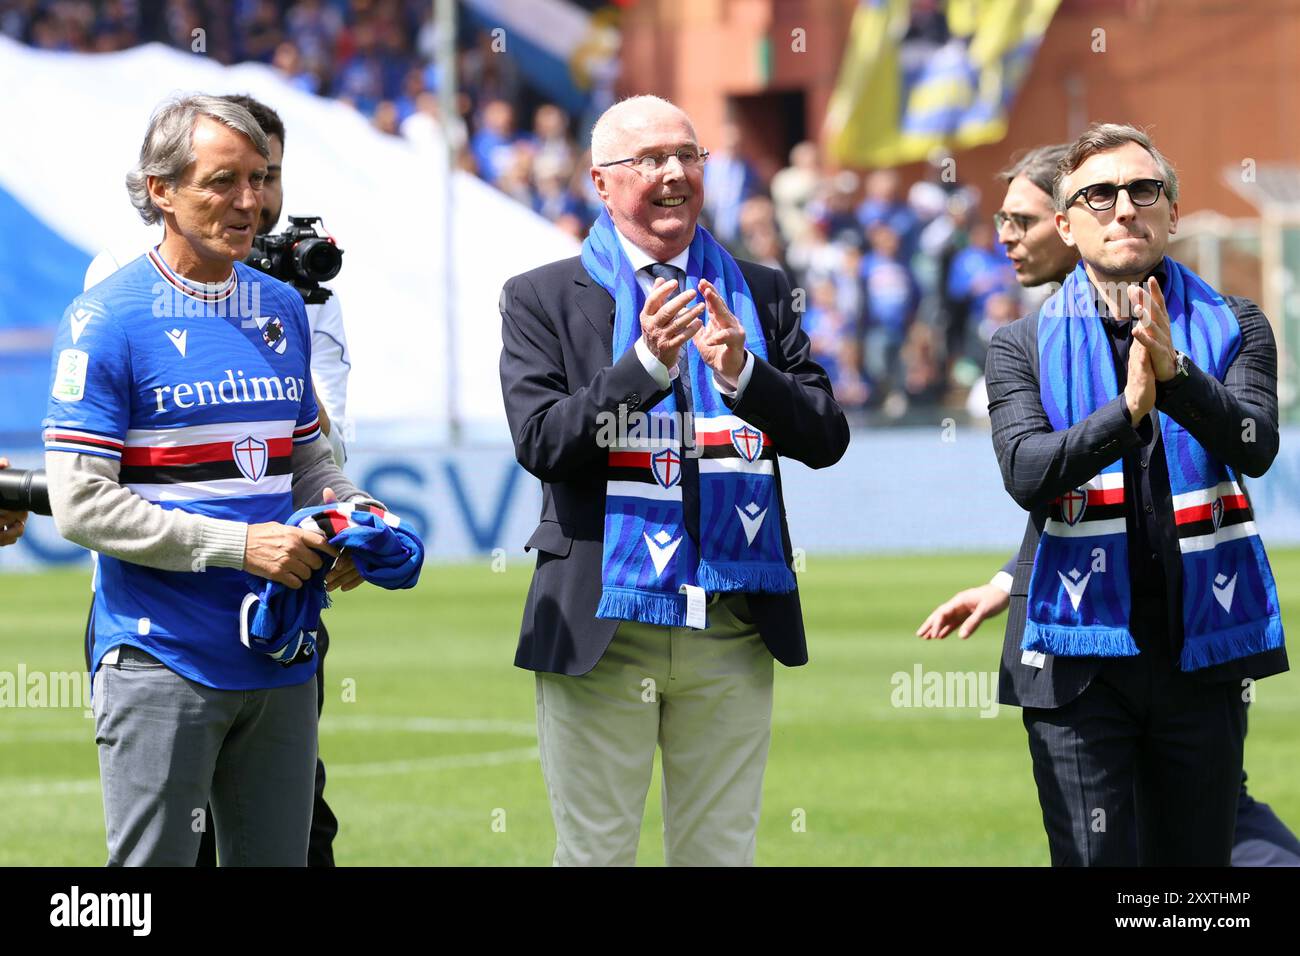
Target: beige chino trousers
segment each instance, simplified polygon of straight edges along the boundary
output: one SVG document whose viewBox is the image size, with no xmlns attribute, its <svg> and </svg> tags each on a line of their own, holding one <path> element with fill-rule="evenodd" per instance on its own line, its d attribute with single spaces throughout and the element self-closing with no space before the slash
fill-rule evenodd
<svg viewBox="0 0 1300 956">
<path fill-rule="evenodd" d="M 774 660 L 750 619 L 744 595 L 722 595 L 708 604 L 706 630 L 621 623 L 605 653 L 592 672 L 579 676 L 537 673 L 536 692 L 540 758 L 557 834 L 555 866 L 634 866 L 656 745 L 662 749 L 665 858 L 669 866 L 738 866 L 753 865 L 763 778 L 770 741 Z"/>
</svg>

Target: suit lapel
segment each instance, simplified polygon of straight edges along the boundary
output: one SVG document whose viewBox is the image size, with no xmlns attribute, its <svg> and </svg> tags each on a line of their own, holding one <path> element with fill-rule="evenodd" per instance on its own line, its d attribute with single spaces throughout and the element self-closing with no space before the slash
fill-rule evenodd
<svg viewBox="0 0 1300 956">
<path fill-rule="evenodd" d="M 579 308 L 598 336 L 603 346 L 603 353 L 606 358 L 612 357 L 612 341 L 614 306 L 614 299 L 603 288 L 593 281 L 582 266 L 580 259 L 573 280 L 578 287 L 575 291 L 575 297 Z"/>
</svg>

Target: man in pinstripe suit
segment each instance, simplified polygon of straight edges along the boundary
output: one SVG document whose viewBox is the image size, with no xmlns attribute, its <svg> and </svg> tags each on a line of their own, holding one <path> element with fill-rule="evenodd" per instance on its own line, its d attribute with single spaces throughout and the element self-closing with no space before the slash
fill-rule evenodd
<svg viewBox="0 0 1300 956">
<path fill-rule="evenodd" d="M 1065 245 L 1054 228 L 1052 196 L 1056 167 L 1069 149 L 1069 144 L 1041 146 L 1023 155 L 998 176 L 1007 184 L 1002 206 L 994 218 L 1000 240 L 1015 265 L 1018 280 L 1025 289 L 1051 284 L 1059 286 L 1079 262 L 1078 249 Z M 1248 790 L 1244 772 L 1239 795 L 1232 860 L 1233 866 L 1300 866 L 1300 841 L 1276 815 L 1268 804 L 1257 801 Z M 963 640 L 971 637 L 984 621 L 1007 611 L 1018 557 L 1014 552 L 989 583 L 962 589 L 932 611 L 916 632 L 922 639 L 943 639 L 955 630 Z"/>
<path fill-rule="evenodd" d="M 1276 351 L 1267 319 L 1249 300 L 1226 297 L 1240 328 L 1241 344 L 1221 380 L 1198 369 L 1172 348 L 1167 317 L 1155 297 L 1137 290 L 1148 278 L 1164 282 L 1164 251 L 1178 221 L 1176 174 L 1145 136 L 1130 127 L 1093 127 L 1072 146 L 1059 168 L 1055 192 L 1057 229 L 1063 241 L 1079 250 L 1098 301 L 1098 315 L 1108 335 L 1120 395 L 1069 428 L 1053 430 L 1040 398 L 1037 314 L 1010 325 L 995 336 L 988 356 L 987 375 L 994 444 L 1009 493 L 1031 513 L 1014 577 L 1000 683 L 1000 702 L 1022 706 L 1054 865 L 1228 864 L 1241 772 L 1246 683 L 1287 669 L 1283 647 L 1185 673 L 1177 666 L 1183 638 L 1182 576 L 1164 445 L 1152 409 L 1182 425 L 1206 450 L 1244 475 L 1259 476 L 1277 452 Z M 1050 504 L 1121 458 L 1132 600 L 1129 629 L 1140 653 L 1122 657 L 1070 657 L 1022 651 L 1030 579 Z M 1138 187 L 1141 180 L 1159 181 L 1160 189 Z"/>
</svg>

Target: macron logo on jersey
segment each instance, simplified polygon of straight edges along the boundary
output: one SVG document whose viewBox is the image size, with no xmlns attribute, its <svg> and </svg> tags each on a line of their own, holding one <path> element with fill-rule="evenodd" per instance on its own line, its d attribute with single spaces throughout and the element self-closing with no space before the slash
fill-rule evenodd
<svg viewBox="0 0 1300 956">
<path fill-rule="evenodd" d="M 70 317 L 71 337 L 73 345 L 77 343 L 86 326 L 95 314 L 83 308 L 79 307 L 74 311 Z"/>
<path fill-rule="evenodd" d="M 171 329 L 164 332 L 168 338 L 176 348 L 181 356 L 185 358 L 186 352 L 186 343 L 188 330 Z"/>
<path fill-rule="evenodd" d="M 226 369 L 224 378 L 217 382 L 200 381 L 153 388 L 156 399 L 155 414 L 162 414 L 172 407 L 179 409 L 217 405 L 277 401 L 299 402 L 304 393 L 305 379 L 286 376 L 282 379 L 275 376 L 245 377 L 243 371 Z"/>
</svg>

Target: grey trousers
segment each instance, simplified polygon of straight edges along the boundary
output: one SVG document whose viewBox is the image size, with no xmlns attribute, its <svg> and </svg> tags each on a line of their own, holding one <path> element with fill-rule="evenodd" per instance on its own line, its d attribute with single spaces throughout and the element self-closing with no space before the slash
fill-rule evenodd
<svg viewBox="0 0 1300 956">
<path fill-rule="evenodd" d="M 221 866 L 306 866 L 317 752 L 316 678 L 295 686 L 251 691 L 217 690 L 179 676 L 142 650 L 122 645 L 116 663 L 102 664 L 95 676 L 95 719 L 105 814 L 109 866 L 193 866 L 204 829 L 209 825 L 203 809 L 210 802 L 217 826 L 218 854 Z"/>
</svg>

